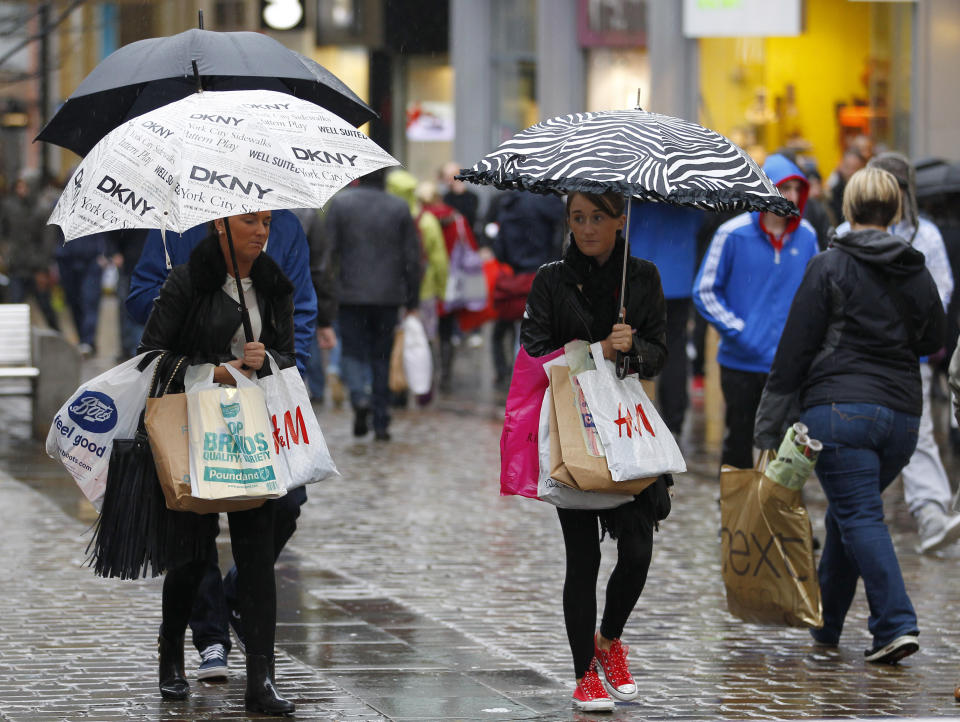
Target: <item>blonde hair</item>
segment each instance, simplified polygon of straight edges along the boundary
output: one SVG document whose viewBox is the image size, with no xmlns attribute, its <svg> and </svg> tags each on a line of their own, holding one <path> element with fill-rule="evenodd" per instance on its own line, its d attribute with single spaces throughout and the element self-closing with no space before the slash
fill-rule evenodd
<svg viewBox="0 0 960 722">
<path fill-rule="evenodd" d="M 898 221 L 901 213 L 901 194 L 899 185 L 894 175 L 887 171 L 876 167 L 866 167 L 854 173 L 847 182 L 843 195 L 842 210 L 845 218 L 852 224 L 887 227 Z"/>
</svg>

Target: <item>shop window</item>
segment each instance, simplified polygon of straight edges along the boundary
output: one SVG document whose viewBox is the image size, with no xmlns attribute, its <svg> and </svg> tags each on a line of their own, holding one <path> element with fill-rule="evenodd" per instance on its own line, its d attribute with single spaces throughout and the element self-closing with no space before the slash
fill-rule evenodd
<svg viewBox="0 0 960 722">
<path fill-rule="evenodd" d="M 536 0 L 495 0 L 490 4 L 493 15 L 493 34 L 494 98 L 495 106 L 493 147 L 511 137 L 517 132 L 539 120 L 536 89 Z"/>
</svg>

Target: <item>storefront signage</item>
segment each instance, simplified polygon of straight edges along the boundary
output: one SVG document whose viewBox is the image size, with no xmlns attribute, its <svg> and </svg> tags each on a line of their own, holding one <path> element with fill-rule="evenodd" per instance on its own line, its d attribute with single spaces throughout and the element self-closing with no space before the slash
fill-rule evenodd
<svg viewBox="0 0 960 722">
<path fill-rule="evenodd" d="M 647 0 L 578 0 L 578 36 L 580 47 L 624 47 L 641 48 L 647 46 L 646 32 Z"/>
<path fill-rule="evenodd" d="M 684 35 L 689 38 L 704 37 L 785 36 L 796 36 L 802 33 L 802 0 L 683 0 L 683 25 Z"/>
</svg>

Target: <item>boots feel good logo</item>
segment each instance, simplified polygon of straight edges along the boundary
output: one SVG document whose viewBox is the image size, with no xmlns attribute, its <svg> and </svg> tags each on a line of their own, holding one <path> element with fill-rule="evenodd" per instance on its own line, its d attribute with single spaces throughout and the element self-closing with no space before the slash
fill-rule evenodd
<svg viewBox="0 0 960 722">
<path fill-rule="evenodd" d="M 84 430 L 88 432 L 97 434 L 104 433 L 113 429 L 117 422 L 117 409 L 112 399 L 103 393 L 94 391 L 87 391 L 79 396 L 75 402 L 69 406 L 68 411 L 70 418 Z"/>
</svg>

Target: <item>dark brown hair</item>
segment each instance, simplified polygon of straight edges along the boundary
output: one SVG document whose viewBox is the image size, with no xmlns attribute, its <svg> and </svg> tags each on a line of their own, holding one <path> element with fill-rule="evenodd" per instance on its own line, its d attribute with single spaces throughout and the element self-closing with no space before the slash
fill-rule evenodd
<svg viewBox="0 0 960 722">
<path fill-rule="evenodd" d="M 626 206 L 626 200 L 624 196 L 612 191 L 602 194 L 577 191 L 568 194 L 566 202 L 566 215 L 569 216 L 571 206 L 573 198 L 577 195 L 583 196 L 587 200 L 607 215 L 613 218 L 618 218 L 624 214 Z"/>
</svg>

